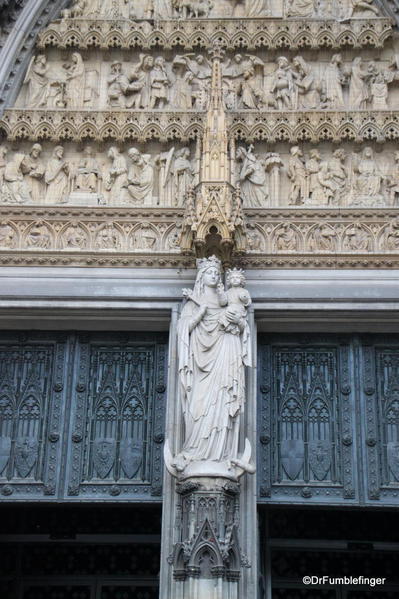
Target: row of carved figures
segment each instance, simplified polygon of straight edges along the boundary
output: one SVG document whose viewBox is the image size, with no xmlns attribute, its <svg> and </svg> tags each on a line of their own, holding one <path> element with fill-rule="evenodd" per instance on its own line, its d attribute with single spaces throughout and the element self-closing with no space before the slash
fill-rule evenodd
<svg viewBox="0 0 399 599">
<path fill-rule="evenodd" d="M 145 222 L 132 226 L 124 223 L 70 222 L 50 223 L 39 221 L 29 224 L 25 222 L 0 222 L 0 250 L 20 249 L 41 250 L 75 250 L 90 251 L 100 250 L 130 252 L 135 251 L 142 251 L 146 252 L 159 251 L 166 253 L 179 251 L 182 228 L 181 223 L 172 224 Z M 373 251 L 390 252 L 399 250 L 399 218 L 389 223 L 334 222 L 316 223 L 249 223 L 246 231 L 248 251 L 256 253 L 270 252 L 274 253 L 285 252 L 356 252 Z"/>
<path fill-rule="evenodd" d="M 163 19 L 178 18 L 184 19 L 199 18 L 246 18 L 268 16 L 280 16 L 302 18 L 306 17 L 337 18 L 345 19 L 354 18 L 372 18 L 380 15 L 378 8 L 374 5 L 373 0 L 230 0 L 102 0 L 76 0 L 70 7 L 62 12 L 63 18 L 115 18 L 122 17 L 134 20 L 139 19 L 151 20 L 155 18 Z"/>
<path fill-rule="evenodd" d="M 91 146 L 85 146 L 76 163 L 65 157 L 64 147 L 60 145 L 55 147 L 50 158 L 45 161 L 42 157 L 42 146 L 36 142 L 28 152 L 16 152 L 11 157 L 6 146 L 0 146 L 0 202 L 10 204 L 42 203 L 49 204 L 81 203 L 92 199 L 91 203 L 118 205 L 125 204 L 141 206 L 161 205 L 166 206 L 181 206 L 186 192 L 194 183 L 194 171 L 190 156 L 190 148 L 172 149 L 153 158 L 148 154 L 144 154 L 134 147 L 127 151 L 128 160 L 116 147 L 110 147 L 107 153 L 107 163 L 99 161 Z M 159 197 L 155 197 L 156 173 Z"/>
<path fill-rule="evenodd" d="M 110 147 L 105 156 L 98 157 L 91 146 L 86 146 L 81 153 L 66 159 L 63 146 L 56 146 L 50 157 L 44 159 L 41 144 L 34 144 L 28 152 L 10 153 L 5 145 L 0 147 L 0 202 L 7 204 L 102 204 L 115 205 L 183 207 L 188 190 L 198 182 L 199 160 L 191 158 L 190 148 L 172 148 L 156 155 L 145 154 L 133 147 L 127 151 L 127 157 L 114 146 Z M 300 146 L 292 146 L 288 156 L 273 152 L 255 153 L 253 146 L 239 146 L 232 161 L 232 182 L 240 185 L 244 207 L 253 208 L 287 205 L 309 207 L 360 206 L 377 207 L 399 205 L 399 151 L 393 152 L 393 160 L 388 160 L 385 153 L 377 160 L 372 147 L 366 147 L 359 153 L 348 153 L 341 147 L 323 156 L 317 148 L 310 149 L 305 157 Z"/>
<path fill-rule="evenodd" d="M 47 250 L 51 249 L 60 250 L 101 250 L 130 252 L 135 251 L 152 251 L 175 252 L 179 249 L 180 231 L 179 226 L 146 222 L 134 226 L 121 224 L 105 223 L 85 223 L 73 222 L 63 223 L 55 227 L 48 223 L 39 221 L 21 227 L 18 223 L 0 222 L 0 250 L 14 249 Z"/>
<path fill-rule="evenodd" d="M 119 60 L 102 64 L 85 62 L 79 52 L 73 52 L 69 60 L 62 64 L 48 61 L 44 54 L 33 57 L 26 74 L 23 106 L 30 109 L 97 109 L 116 108 L 138 110 L 203 110 L 207 109 L 211 80 L 211 63 L 201 54 L 176 55 L 170 62 L 161 56 L 155 57 L 149 54 L 140 54 L 138 62 L 130 65 Z M 344 64 L 341 54 L 334 54 L 329 63 L 310 64 L 300 55 L 291 60 L 284 56 L 277 57 L 275 69 L 257 56 L 237 54 L 222 64 L 224 104 L 227 110 L 257 109 L 262 110 L 333 110 L 364 109 L 381 110 L 388 109 L 389 85 L 399 79 L 396 57 L 389 62 L 373 60 L 366 61 L 357 56 L 349 63 Z M 396 103 L 397 97 L 391 99 L 391 105 Z"/>
<path fill-rule="evenodd" d="M 292 146 L 288 157 L 272 152 L 261 154 L 255 153 L 253 147 L 246 148 L 242 146 L 237 149 L 235 180 L 240 184 L 244 207 L 258 208 L 285 205 L 309 207 L 315 206 L 326 207 L 342 206 L 361 207 L 399 206 L 399 151 L 393 152 L 393 159 L 388 160 L 384 153 L 380 160 L 376 159 L 373 148 L 367 146 L 359 153 L 348 154 L 342 147 L 322 156 L 318 148 L 310 149 L 306 157 L 299 146 Z"/>
<path fill-rule="evenodd" d="M 315 252 L 358 252 L 373 251 L 390 252 L 399 250 L 399 219 L 394 219 L 391 223 L 383 225 L 377 224 L 367 224 L 355 222 L 349 224 L 328 222 L 311 225 L 301 225 L 290 223 L 284 223 L 278 226 L 250 223 L 247 230 L 247 237 L 248 251 L 256 253 L 269 252 L 302 252 L 306 253 Z"/>
</svg>

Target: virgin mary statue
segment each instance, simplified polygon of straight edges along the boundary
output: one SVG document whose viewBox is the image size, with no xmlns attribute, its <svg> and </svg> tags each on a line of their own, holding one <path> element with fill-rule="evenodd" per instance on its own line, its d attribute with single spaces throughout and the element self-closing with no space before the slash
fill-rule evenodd
<svg viewBox="0 0 399 599">
<path fill-rule="evenodd" d="M 238 448 L 240 420 L 245 400 L 245 366 L 251 365 L 249 329 L 246 316 L 246 310 L 229 299 L 229 292 L 225 292 L 221 280 L 221 265 L 216 256 L 197 261 L 198 271 L 193 291 L 183 290 L 187 300 L 183 308 L 178 327 L 179 372 L 182 394 L 182 403 L 185 427 L 185 439 L 181 452 L 174 458 L 173 467 L 184 476 L 231 476 L 236 467 L 249 470 L 238 457 Z M 226 322 L 236 326 L 222 326 Z"/>
</svg>

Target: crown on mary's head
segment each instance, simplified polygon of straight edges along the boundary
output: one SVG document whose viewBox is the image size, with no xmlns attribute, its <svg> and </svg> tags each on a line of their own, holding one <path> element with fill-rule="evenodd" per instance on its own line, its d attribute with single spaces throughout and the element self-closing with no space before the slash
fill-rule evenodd
<svg viewBox="0 0 399 599">
<path fill-rule="evenodd" d="M 211 257 L 197 259 L 196 263 L 197 265 L 197 269 L 200 270 L 206 269 L 213 266 L 217 268 L 219 271 L 221 268 L 221 262 L 215 255 L 209 256 Z"/>
</svg>

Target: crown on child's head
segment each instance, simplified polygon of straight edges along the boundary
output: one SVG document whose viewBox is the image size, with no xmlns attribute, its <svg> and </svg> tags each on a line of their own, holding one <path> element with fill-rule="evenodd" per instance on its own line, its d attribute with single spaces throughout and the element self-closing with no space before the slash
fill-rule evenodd
<svg viewBox="0 0 399 599">
<path fill-rule="evenodd" d="M 214 255 L 211 256 L 207 258 L 205 258 L 197 259 L 196 263 L 197 265 L 197 269 L 200 270 L 205 270 L 211 267 L 215 267 L 216 268 L 220 271 L 221 267 L 221 261 Z"/>
<path fill-rule="evenodd" d="M 245 285 L 246 280 L 245 279 L 245 275 L 243 270 L 242 269 L 238 269 L 234 267 L 233 269 L 228 269 L 226 273 L 226 281 L 228 286 L 230 282 L 232 277 L 236 276 L 240 278 L 241 284 L 241 285 Z"/>
</svg>

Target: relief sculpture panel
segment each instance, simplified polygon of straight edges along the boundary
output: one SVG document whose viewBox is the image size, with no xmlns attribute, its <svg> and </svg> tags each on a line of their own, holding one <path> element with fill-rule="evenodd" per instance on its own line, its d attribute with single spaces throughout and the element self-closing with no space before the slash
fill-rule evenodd
<svg viewBox="0 0 399 599">
<path fill-rule="evenodd" d="M 199 177 L 191 147 L 171 147 L 166 151 L 154 144 L 150 152 L 145 152 L 135 147 L 128 147 L 122 150 L 115 145 L 97 152 L 93 144 L 88 144 L 82 147 L 70 144 L 53 146 L 36 143 L 13 151 L 5 145 L 0 146 L 0 204 L 25 205 L 23 204 L 56 205 L 64 204 L 85 206 L 107 205 L 111 206 L 120 205 L 142 206 L 183 207 L 186 193 Z"/>
</svg>

